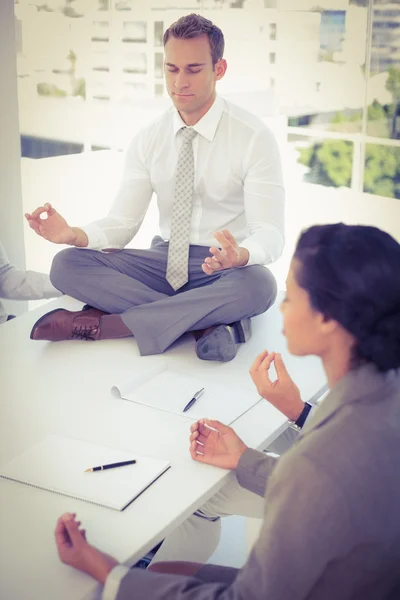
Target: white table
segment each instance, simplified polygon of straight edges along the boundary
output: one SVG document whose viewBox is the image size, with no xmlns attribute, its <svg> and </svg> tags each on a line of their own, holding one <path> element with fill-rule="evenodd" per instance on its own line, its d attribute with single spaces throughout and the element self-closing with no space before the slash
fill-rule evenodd
<svg viewBox="0 0 400 600">
<path fill-rule="evenodd" d="M 86 527 L 89 541 L 126 564 L 133 564 L 215 492 L 231 473 L 192 461 L 188 451 L 189 420 L 181 417 L 115 398 L 110 394 L 112 385 L 125 379 L 135 370 L 157 359 L 153 357 L 140 357 L 135 340 L 131 338 L 93 342 L 73 341 L 54 343 L 31 341 L 28 336 L 32 325 L 40 315 L 58 306 L 79 309 L 81 304 L 69 298 L 62 298 L 0 326 L 1 386 L 0 463 L 5 463 L 50 433 L 58 433 L 154 457 L 165 456 L 173 466 L 122 513 L 1 479 L 0 484 L 0 597 L 9 600 L 71 600 L 94 597 L 99 587 L 88 577 L 60 563 L 56 551 L 53 534 L 57 518 L 66 511 L 76 512 Z M 312 358 L 289 357 L 281 332 L 281 319 L 276 305 L 269 313 L 253 319 L 253 336 L 232 362 L 224 364 L 200 361 L 195 355 L 193 336 L 186 335 L 162 356 L 170 365 L 183 366 L 195 376 L 211 380 L 225 381 L 241 387 L 245 393 L 255 394 L 248 371 L 256 355 L 265 348 L 282 352 L 290 372 L 299 386 L 304 400 L 314 397 L 325 386 L 325 379 L 319 360 Z M 261 401 L 234 423 L 235 430 L 252 447 L 263 448 L 287 426 L 285 418 L 265 401 Z"/>
</svg>

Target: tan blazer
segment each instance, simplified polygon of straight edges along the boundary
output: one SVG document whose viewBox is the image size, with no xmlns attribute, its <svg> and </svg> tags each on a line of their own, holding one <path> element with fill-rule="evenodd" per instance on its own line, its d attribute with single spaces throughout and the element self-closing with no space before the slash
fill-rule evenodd
<svg viewBox="0 0 400 600">
<path fill-rule="evenodd" d="M 379 373 L 369 364 L 345 376 L 335 387 L 305 426 L 293 448 L 275 463 L 273 459 L 253 450 L 245 451 L 237 470 L 237 478 L 241 485 L 258 494 L 265 494 L 265 513 L 262 531 L 245 566 L 240 570 L 208 565 L 202 568 L 196 578 L 151 573 L 140 569 L 133 569 L 122 579 L 116 598 L 120 600 L 240 600 L 400 600 L 400 372 Z"/>
</svg>

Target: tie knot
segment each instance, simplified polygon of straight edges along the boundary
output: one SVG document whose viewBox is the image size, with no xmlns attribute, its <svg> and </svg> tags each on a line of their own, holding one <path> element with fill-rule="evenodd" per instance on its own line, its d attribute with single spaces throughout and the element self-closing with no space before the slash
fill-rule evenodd
<svg viewBox="0 0 400 600">
<path fill-rule="evenodd" d="M 197 135 L 197 132 L 192 128 L 187 127 L 183 127 L 181 131 L 182 131 L 182 137 L 183 143 L 187 143 L 191 142 L 193 138 Z"/>
</svg>

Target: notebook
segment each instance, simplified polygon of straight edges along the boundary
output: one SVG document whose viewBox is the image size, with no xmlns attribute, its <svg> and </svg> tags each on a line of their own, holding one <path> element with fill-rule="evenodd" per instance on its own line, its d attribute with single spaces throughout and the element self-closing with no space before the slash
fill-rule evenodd
<svg viewBox="0 0 400 600">
<path fill-rule="evenodd" d="M 123 383 L 113 386 L 112 391 L 115 396 L 161 410 L 185 417 L 195 421 L 201 418 L 206 418 L 218 420 L 225 424 L 230 424 L 259 401 L 260 397 L 256 390 L 252 393 L 230 385 L 215 382 L 170 370 L 164 360 L 159 363 L 141 371 Z M 182 411 L 196 392 L 204 387 L 204 392 L 187 412 Z"/>
<path fill-rule="evenodd" d="M 7 464 L 0 468 L 0 477 L 99 505 L 121 511 L 170 467 L 169 461 L 133 455 L 132 453 L 57 435 L 51 435 L 13 459 Z M 88 468 L 132 459 L 136 459 L 136 464 L 95 472 L 83 472 Z"/>
</svg>

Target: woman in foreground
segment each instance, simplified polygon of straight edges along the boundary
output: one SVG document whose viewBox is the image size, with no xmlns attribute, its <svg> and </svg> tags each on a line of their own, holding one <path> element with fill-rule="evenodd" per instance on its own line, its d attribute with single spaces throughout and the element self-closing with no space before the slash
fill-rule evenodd
<svg viewBox="0 0 400 600">
<path fill-rule="evenodd" d="M 322 359 L 330 390 L 329 394 L 305 425 L 294 446 L 277 461 L 259 452 L 247 448 L 230 427 L 204 420 L 191 427 L 191 455 L 194 460 L 228 469 L 235 469 L 239 484 L 265 498 L 264 522 L 258 539 L 244 567 L 240 570 L 223 567 L 190 563 L 159 563 L 153 570 L 127 569 L 88 544 L 73 515 L 67 514 L 59 519 L 56 531 L 57 548 L 62 561 L 91 575 L 105 585 L 103 598 L 159 600 L 163 599 L 278 600 L 397 600 L 400 596 L 400 478 L 398 466 L 400 444 L 400 245 L 387 234 L 373 227 L 333 224 L 312 227 L 303 233 L 298 242 L 287 280 L 287 295 L 282 305 L 284 329 L 290 352 L 296 355 L 315 354 Z M 270 384 L 268 374 L 271 358 L 266 351 L 254 363 L 250 373 L 260 393 Z"/>
</svg>

